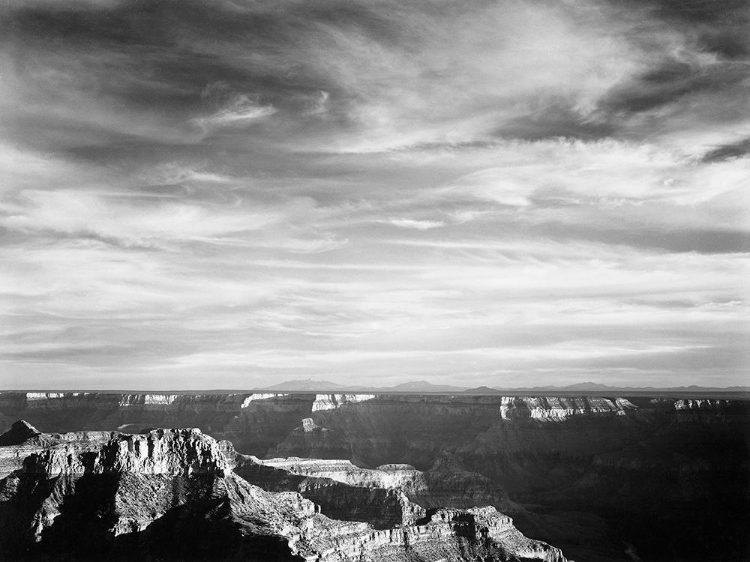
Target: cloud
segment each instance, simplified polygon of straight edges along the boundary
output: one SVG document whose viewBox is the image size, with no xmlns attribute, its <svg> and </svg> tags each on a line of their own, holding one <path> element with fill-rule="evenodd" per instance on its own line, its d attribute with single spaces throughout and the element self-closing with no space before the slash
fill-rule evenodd
<svg viewBox="0 0 750 562">
<path fill-rule="evenodd" d="M 328 110 L 328 103 L 330 96 L 329 92 L 324 91 L 320 91 L 318 96 L 310 102 L 310 107 L 307 111 L 308 114 L 313 115 L 320 115 L 326 113 Z"/>
<path fill-rule="evenodd" d="M 687 111 L 714 112 L 714 120 L 739 115 L 744 66 L 736 62 L 745 42 L 737 31 L 743 7 L 721 5 L 708 10 L 717 17 L 698 20 L 668 6 L 635 6 L 628 10 L 602 2 L 589 5 L 545 3 L 468 3 L 458 12 L 448 4 L 350 3 L 306 4 L 282 1 L 273 7 L 219 2 L 165 2 L 157 9 L 138 11 L 119 3 L 92 7 L 84 2 L 62 8 L 45 3 L 7 6 L 9 58 L 6 76 L 11 77 L 13 94 L 34 95 L 42 103 L 25 105 L 17 119 L 27 127 L 30 119 L 44 119 L 49 129 L 53 117 L 75 116 L 77 127 L 63 119 L 53 126 L 85 138 L 128 133 L 174 144 L 208 141 L 184 128 L 186 123 L 207 127 L 245 126 L 273 114 L 278 127 L 264 132 L 276 141 L 307 149 L 328 149 L 340 152 L 379 151 L 433 143 L 487 142 L 497 138 L 541 139 L 559 136 L 586 139 L 608 138 L 623 130 L 640 137 L 657 133 Z M 52 52 L 35 40 L 39 33 L 63 46 Z M 731 89 L 738 90 L 724 104 L 713 103 Z M 248 142 L 236 130 L 233 141 Z"/>
<path fill-rule="evenodd" d="M 180 242 L 232 234 L 238 231 L 258 231 L 279 220 L 280 216 L 272 210 L 265 212 L 233 212 L 229 209 L 212 211 L 207 207 L 191 203 L 168 200 L 158 204 L 144 205 L 140 202 L 93 193 L 71 190 L 43 191 L 25 190 L 19 194 L 24 202 L 24 210 L 0 220 L 0 225 L 10 230 L 25 232 L 55 232 L 67 234 L 82 233 L 86 236 L 93 233 L 102 237 L 127 241 Z"/>
<path fill-rule="evenodd" d="M 252 121 L 272 115 L 278 111 L 271 105 L 266 106 L 260 105 L 257 100 L 246 94 L 236 92 L 225 82 L 219 81 L 208 84 L 201 93 L 201 98 L 208 106 L 214 108 L 215 112 L 208 116 L 193 119 L 205 132 L 214 127 L 245 125 Z"/>
<path fill-rule="evenodd" d="M 233 2 L 165 1 L 140 7 L 124 2 L 38 2 L 6 2 L 0 9 L 0 268 L 5 385 L 143 387 L 160 371 L 159 384 L 200 389 L 209 373 L 227 386 L 270 385 L 269 377 L 321 375 L 347 381 L 354 377 L 470 379 L 478 385 L 510 381 L 558 384 L 595 375 L 613 384 L 638 380 L 652 384 L 741 383 L 747 372 L 742 342 L 747 338 L 748 159 L 747 8 L 742 2 L 536 2 Z"/>
<path fill-rule="evenodd" d="M 402 228 L 420 230 L 428 230 L 445 226 L 445 222 L 439 221 L 422 220 L 412 219 L 393 219 L 385 221 L 378 221 L 383 222 Z"/>
<path fill-rule="evenodd" d="M 739 141 L 715 148 L 703 156 L 703 162 L 714 162 L 727 160 L 742 157 L 750 153 L 750 138 L 746 138 Z"/>
</svg>

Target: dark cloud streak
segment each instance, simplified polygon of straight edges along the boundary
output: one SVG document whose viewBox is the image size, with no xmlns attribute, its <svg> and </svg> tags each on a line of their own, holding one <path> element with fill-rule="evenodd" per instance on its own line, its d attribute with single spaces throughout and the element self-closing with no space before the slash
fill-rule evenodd
<svg viewBox="0 0 750 562">
<path fill-rule="evenodd" d="M 704 155 L 702 159 L 703 162 L 719 162 L 735 158 L 743 157 L 750 153 L 750 138 L 746 138 L 738 142 L 718 147 Z"/>
<path fill-rule="evenodd" d="M 536 233 L 546 235 L 560 241 L 581 239 L 598 241 L 603 243 L 659 250 L 672 253 L 696 252 L 702 254 L 742 254 L 750 252 L 750 232 L 739 230 L 712 230 L 695 228 L 688 230 L 659 230 L 644 228 L 626 230 L 595 228 L 583 225 L 546 223 L 535 227 Z"/>
</svg>

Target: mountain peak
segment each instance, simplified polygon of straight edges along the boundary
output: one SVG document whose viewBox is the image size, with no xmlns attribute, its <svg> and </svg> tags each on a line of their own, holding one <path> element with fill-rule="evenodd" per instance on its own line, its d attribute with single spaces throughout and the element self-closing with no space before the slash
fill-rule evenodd
<svg viewBox="0 0 750 562">
<path fill-rule="evenodd" d="M 411 381 L 400 384 L 393 387 L 389 390 L 405 392 L 460 392 L 464 391 L 466 387 L 462 387 L 450 385 L 438 385 L 422 380 L 417 381 Z"/>
<path fill-rule="evenodd" d="M 0 436 L 0 446 L 16 445 L 20 444 L 33 437 L 42 433 L 33 426 L 24 420 L 19 420 L 12 425 L 10 430 Z"/>
<path fill-rule="evenodd" d="M 480 386 L 480 387 L 469 389 L 464 391 L 464 393 L 469 394 L 476 394 L 480 395 L 487 394 L 502 394 L 503 391 L 493 388 L 485 386 Z"/>
<path fill-rule="evenodd" d="M 609 386 L 604 384 L 587 381 L 588 382 L 577 383 L 569 385 L 563 388 L 574 390 L 579 389 L 599 390 L 603 390 L 613 388 Z"/>
<path fill-rule="evenodd" d="M 301 379 L 287 381 L 271 386 L 265 388 L 264 390 L 275 391 L 323 391 L 338 390 L 346 388 L 342 385 L 318 378 Z"/>
</svg>

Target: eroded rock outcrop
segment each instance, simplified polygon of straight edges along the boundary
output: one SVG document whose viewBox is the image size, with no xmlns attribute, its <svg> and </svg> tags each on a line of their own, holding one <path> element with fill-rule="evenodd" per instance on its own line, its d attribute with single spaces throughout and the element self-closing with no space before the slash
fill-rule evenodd
<svg viewBox="0 0 750 562">
<path fill-rule="evenodd" d="M 17 445 L 21 444 L 40 435 L 41 432 L 24 420 L 20 420 L 15 422 L 8 431 L 0 436 L 0 446 Z"/>
<path fill-rule="evenodd" d="M 625 416 L 627 410 L 633 410 L 638 408 L 626 399 L 622 398 L 611 399 L 602 397 L 501 397 L 500 414 L 503 419 L 529 418 L 544 422 L 556 422 L 563 421 L 575 416 L 599 416 L 616 415 Z"/>
<path fill-rule="evenodd" d="M 10 430 L 0 436 L 0 480 L 14 471 L 22 468 L 24 460 L 30 455 L 37 453 L 43 450 L 45 446 L 49 444 L 49 440 L 35 428 L 30 424 L 25 421 L 21 420 L 16 422 L 11 426 Z"/>
<path fill-rule="evenodd" d="M 24 461 L 24 472 L 43 474 L 48 478 L 65 474 L 101 473 L 112 472 L 120 473 L 131 472 L 142 474 L 190 475 L 195 474 L 217 474 L 222 475 L 228 464 L 216 441 L 203 435 L 199 429 L 155 429 L 142 434 L 129 435 L 112 432 L 85 432 L 53 435 L 49 437 L 49 444 L 40 452 L 29 455 Z"/>
<path fill-rule="evenodd" d="M 385 465 L 376 469 L 358 467 L 348 460 L 289 458 L 278 458 L 263 460 L 242 455 L 237 457 L 250 481 L 262 486 L 273 485 L 282 489 L 294 489 L 325 507 L 326 501 L 321 494 L 328 493 L 333 494 L 332 485 L 322 486 L 323 481 L 332 481 L 357 489 L 397 491 L 418 507 L 426 509 L 440 507 L 467 508 L 479 505 L 491 505 L 505 512 L 512 513 L 519 511 L 519 506 L 512 502 L 499 484 L 480 474 L 466 470 L 452 455 L 445 453 L 426 471 L 420 471 L 409 465 Z M 398 512 L 417 518 L 421 516 L 412 508 L 408 509 L 401 505 Z M 312 496 L 310 490 L 312 481 L 316 481 L 316 497 Z M 254 466 L 255 470 L 249 473 L 249 466 Z M 300 477 L 295 479 L 289 475 Z"/>
<path fill-rule="evenodd" d="M 372 394 L 317 394 L 314 402 L 312 406 L 312 412 L 336 409 L 350 404 L 354 404 L 374 399 L 377 397 Z"/>
<path fill-rule="evenodd" d="M 262 400 L 269 400 L 275 398 L 279 398 L 283 397 L 288 396 L 288 394 L 282 393 L 254 393 L 244 398 L 240 408 L 248 408 L 253 401 Z"/>
<path fill-rule="evenodd" d="M 366 522 L 378 529 L 392 528 L 396 526 L 411 525 L 426 515 L 426 510 L 421 506 L 412 502 L 398 485 L 384 485 L 379 472 L 359 469 L 348 461 L 320 461 L 312 459 L 273 459 L 265 462 L 255 457 L 227 451 L 228 456 L 234 459 L 234 471 L 248 481 L 271 491 L 294 491 L 319 505 L 322 513 L 332 518 Z M 403 482 L 404 478 L 400 478 L 399 483 Z"/>
<path fill-rule="evenodd" d="M 449 560 L 522 559 L 565 562 L 561 551 L 544 543 L 526 538 L 514 527 L 511 519 L 490 507 L 461 510 L 414 511 L 420 518 L 406 517 L 389 528 L 378 529 L 367 523 L 332 519 L 320 513 L 317 505 L 295 492 L 270 492 L 249 483 L 232 471 L 241 465 L 224 455 L 232 450 L 228 443 L 220 443 L 196 429 L 159 429 L 133 435 L 111 432 L 85 432 L 74 434 L 39 434 L 24 425 L 17 425 L 4 449 L 22 451 L 29 440 L 39 449 L 24 459 L 21 467 L 0 481 L 0 526 L 6 531 L 0 541 L 0 555 L 5 559 L 46 558 L 87 559 L 95 555 L 105 559 L 134 560 L 149 557 L 166 560 L 195 559 L 202 552 L 213 560 L 303 560 L 311 562 L 376 561 Z M 409 505 L 408 499 L 396 490 L 380 490 Z M 17 444 L 22 433 L 28 438 Z"/>
</svg>

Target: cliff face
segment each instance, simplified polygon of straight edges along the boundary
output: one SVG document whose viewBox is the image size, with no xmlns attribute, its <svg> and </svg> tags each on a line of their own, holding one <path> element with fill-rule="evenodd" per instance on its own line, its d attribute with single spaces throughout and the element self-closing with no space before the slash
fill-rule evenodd
<svg viewBox="0 0 750 562">
<path fill-rule="evenodd" d="M 136 432 L 149 427 L 198 427 L 205 432 L 224 438 L 232 438 L 240 449 L 254 452 L 271 447 L 281 440 L 312 411 L 315 395 L 287 395 L 283 393 L 227 394 L 141 394 L 77 393 L 34 393 L 0 392 L 0 432 L 19 419 L 24 419 L 42 431 L 71 432 L 94 428 L 110 431 L 129 431 Z"/>
<path fill-rule="evenodd" d="M 371 465 L 402 462 L 400 452 L 408 446 L 414 463 L 415 451 L 423 450 L 423 457 L 415 460 L 423 468 L 429 467 L 450 440 L 453 446 L 470 440 L 502 421 L 518 427 L 548 422 L 583 422 L 597 428 L 614 427 L 619 432 L 624 421 L 668 423 L 672 421 L 724 421 L 747 414 L 742 404 L 732 400 L 661 399 L 633 401 L 620 397 L 488 396 L 439 395 L 307 394 L 272 393 L 204 395 L 170 394 L 43 393 L 0 392 L 0 432 L 21 418 L 44 431 L 82 431 L 93 427 L 109 431 L 137 431 L 149 427 L 197 427 L 220 438 L 231 439 L 240 452 L 261 456 L 290 456 L 350 458 L 352 442 L 367 434 L 371 447 L 357 447 L 366 456 L 361 459 Z M 333 431 L 325 441 L 294 433 L 299 426 L 302 433 Z M 311 420 L 303 427 L 302 419 Z M 400 440 L 394 438 L 403 431 Z"/>
<path fill-rule="evenodd" d="M 327 410 L 332 410 L 350 404 L 354 404 L 374 399 L 377 397 L 372 394 L 317 394 L 312 406 L 312 412 Z"/>
<path fill-rule="evenodd" d="M 425 509 L 442 507 L 467 508 L 479 505 L 491 505 L 507 513 L 514 513 L 520 510 L 499 484 L 478 473 L 468 471 L 446 453 L 428 471 L 420 471 L 408 465 L 384 465 L 373 470 L 358 467 L 347 460 L 309 459 L 295 457 L 263 460 L 242 455 L 237 456 L 239 466 L 235 469 L 250 481 L 264 487 L 273 486 L 278 489 L 295 490 L 322 506 L 324 514 L 332 497 L 347 497 L 336 490 L 347 489 L 349 495 L 355 490 L 360 490 L 374 498 L 378 496 L 375 491 L 386 491 L 393 496 L 393 501 L 381 500 L 374 502 L 381 509 L 393 509 L 404 522 L 422 517 Z M 341 505 L 362 505 L 358 502 L 344 500 Z M 364 518 L 365 521 L 374 522 L 374 518 Z"/>
<path fill-rule="evenodd" d="M 554 422 L 563 421 L 575 416 L 585 416 L 592 417 L 618 415 L 624 416 L 628 410 L 636 410 L 635 406 L 626 399 L 622 398 L 612 399 L 600 397 L 501 397 L 500 416 L 505 419 L 529 418 L 545 422 Z"/>
<path fill-rule="evenodd" d="M 78 431 L 93 427 L 103 430 L 119 430 L 136 426 L 140 428 L 155 425 L 186 426 L 197 420 L 202 429 L 226 437 L 254 433 L 249 426 L 261 422 L 268 435 L 278 435 L 280 428 L 284 430 L 282 437 L 299 424 L 300 420 L 314 413 L 348 409 L 359 404 L 371 404 L 375 410 L 392 408 L 430 410 L 431 415 L 442 414 L 451 416 L 458 412 L 473 418 L 530 419 L 545 421 L 560 421 L 575 416 L 599 416 L 622 415 L 636 407 L 625 399 L 545 397 L 378 395 L 368 394 L 297 394 L 275 393 L 193 395 L 187 394 L 115 394 L 82 392 L 70 393 L 0 392 L 0 429 L 21 418 L 46 431 Z M 257 445 L 248 434 L 238 436 L 245 439 L 257 449 Z M 274 419 L 272 424 L 263 424 L 270 416 Z"/>
<path fill-rule="evenodd" d="M 0 436 L 0 479 L 21 468 L 25 458 L 32 454 L 43 450 L 48 441 L 39 431 L 30 424 L 22 420 L 13 424 L 9 430 Z"/>
<path fill-rule="evenodd" d="M 378 529 L 386 529 L 404 525 L 412 525 L 426 515 L 426 510 L 418 504 L 411 502 L 405 493 L 399 488 L 373 485 L 348 483 L 328 477 L 325 471 L 303 474 L 278 467 L 272 463 L 266 463 L 254 457 L 237 454 L 235 458 L 234 472 L 249 482 L 271 491 L 295 491 L 320 506 L 321 513 L 335 519 L 366 522 Z"/>
<path fill-rule="evenodd" d="M 171 475 L 214 474 L 222 475 L 228 464 L 214 439 L 206 439 L 200 429 L 164 429 L 152 430 L 144 434 L 128 435 L 111 432 L 85 432 L 48 436 L 48 443 L 40 452 L 31 454 L 24 459 L 23 472 L 41 474 L 48 478 L 67 474 L 100 473 L 113 472 L 120 473 L 129 472 L 152 475 L 161 474 Z"/>
<path fill-rule="evenodd" d="M 374 398 L 333 408 L 314 411 L 306 424 L 300 424 L 265 455 L 278 457 L 349 458 L 367 466 L 396 463 L 411 464 L 423 470 L 428 470 L 444 451 L 457 451 L 497 427 L 506 433 L 505 446 L 517 451 L 541 452 L 546 454 L 552 450 L 565 448 L 567 454 L 590 454 L 592 447 L 616 447 L 625 440 L 635 440 L 641 417 L 639 408 L 627 399 L 587 397 L 578 398 L 544 397 L 380 395 Z"/>
<path fill-rule="evenodd" d="M 322 561 L 326 562 L 343 559 L 356 560 L 378 560 L 400 562 L 419 560 L 441 561 L 448 560 L 459 562 L 475 560 L 540 560 L 546 562 L 566 562 L 565 558 L 560 550 L 541 542 L 528 539 L 514 528 L 511 520 L 490 507 L 459 511 L 453 510 L 438 510 L 417 525 L 386 530 L 370 532 L 364 540 L 352 539 L 359 533 L 352 533 L 353 528 L 330 529 L 330 534 L 340 536 L 334 547 L 323 548 Z M 311 561 L 317 560 L 309 555 L 305 559 Z"/>
<path fill-rule="evenodd" d="M 332 519 L 321 514 L 317 505 L 294 492 L 269 492 L 247 482 L 232 470 L 242 464 L 224 455 L 233 451 L 229 443 L 220 443 L 196 429 L 160 429 L 133 436 L 112 431 L 41 435 L 22 423 L 3 439 L 5 452 L 21 453 L 32 444 L 35 450 L 23 459 L 22 466 L 0 481 L 0 556 L 4 559 L 82 559 L 137 560 L 147 558 L 166 560 L 200 559 L 223 560 L 301 560 L 321 562 L 413 560 L 416 552 L 422 561 L 446 559 L 461 561 L 507 558 L 566 562 L 560 550 L 524 536 L 513 527 L 512 520 L 491 508 L 464 510 L 437 510 L 429 515 L 418 509 L 388 528 L 378 529 L 367 523 Z M 408 508 L 409 500 L 394 490 L 379 490 Z"/>
</svg>

